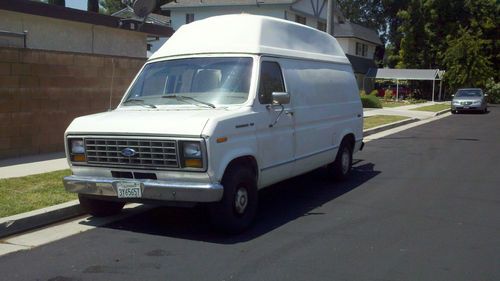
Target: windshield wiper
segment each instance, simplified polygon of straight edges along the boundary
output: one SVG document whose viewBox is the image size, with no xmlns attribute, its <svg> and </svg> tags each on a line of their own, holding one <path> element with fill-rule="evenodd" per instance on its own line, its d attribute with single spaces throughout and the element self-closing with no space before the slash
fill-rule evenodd
<svg viewBox="0 0 500 281">
<path fill-rule="evenodd" d="M 129 99 L 122 103 L 132 103 L 132 102 L 138 105 L 140 105 L 144 107 L 153 108 L 157 108 L 156 106 L 152 104 L 148 104 L 142 99 L 134 98 L 130 98 L 132 99 Z"/>
<path fill-rule="evenodd" d="M 188 100 L 194 101 L 200 104 L 203 104 L 208 106 L 212 108 L 216 108 L 216 106 L 214 104 L 202 101 L 188 96 L 178 95 L 172 94 L 174 95 L 163 95 L 162 98 L 174 98 L 180 101 L 188 102 L 189 104 Z"/>
</svg>

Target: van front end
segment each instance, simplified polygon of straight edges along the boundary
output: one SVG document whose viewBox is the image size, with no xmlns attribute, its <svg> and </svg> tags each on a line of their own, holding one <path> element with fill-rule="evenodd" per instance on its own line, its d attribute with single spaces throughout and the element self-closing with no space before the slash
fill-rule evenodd
<svg viewBox="0 0 500 281">
<path fill-rule="evenodd" d="M 103 200 L 130 202 L 154 201 L 171 202 L 214 202 L 222 200 L 223 188 L 220 183 L 213 182 L 207 172 L 207 156 L 205 140 L 201 138 L 174 138 L 135 136 L 89 136 L 67 135 L 67 155 L 72 169 L 73 175 L 64 178 L 63 182 L 67 191 L 77 193 L 84 196 L 98 197 Z"/>
</svg>

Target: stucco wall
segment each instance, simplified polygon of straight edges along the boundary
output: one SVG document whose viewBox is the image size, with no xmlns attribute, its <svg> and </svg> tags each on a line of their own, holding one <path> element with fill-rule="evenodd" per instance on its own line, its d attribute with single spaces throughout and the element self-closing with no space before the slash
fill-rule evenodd
<svg viewBox="0 0 500 281">
<path fill-rule="evenodd" d="M 131 81 L 146 59 L 61 52 L 0 47 L 0 158 L 7 158 L 41 153 L 63 151 L 64 147 L 63 136 L 65 130 L 69 124 L 75 117 L 105 111 L 109 108 L 110 103 L 111 85 L 113 85 L 112 106 L 116 106 Z M 114 78 L 112 79 L 113 67 L 114 65 Z"/>
<path fill-rule="evenodd" d="M 146 41 L 146 34 L 138 32 L 122 30 L 108 27 L 63 20 L 8 11 L 0 10 L 0 30 L 15 32 L 20 32 L 27 31 L 27 47 L 33 49 L 51 50 L 97 54 L 111 55 L 135 57 L 146 57 L 147 44 Z M 1 46 L 18 45 L 19 39 L 4 37 L 0 41 Z M 9 44 L 6 40 L 16 41 L 16 44 Z"/>
<path fill-rule="evenodd" d="M 373 59 L 374 58 L 374 54 L 376 46 L 377 45 L 365 41 L 354 38 L 337 38 L 338 41 L 344 51 L 348 54 L 352 55 L 356 55 L 356 43 L 358 42 L 364 44 L 368 46 L 367 55 L 367 56 L 363 58 Z"/>
<path fill-rule="evenodd" d="M 291 10 L 287 10 L 287 19 L 291 21 L 295 22 L 295 16 L 298 15 L 302 16 L 306 18 L 306 25 L 317 29 L 318 21 L 318 19 L 309 15 L 305 15 L 301 13 L 297 13 L 297 12 Z"/>
</svg>

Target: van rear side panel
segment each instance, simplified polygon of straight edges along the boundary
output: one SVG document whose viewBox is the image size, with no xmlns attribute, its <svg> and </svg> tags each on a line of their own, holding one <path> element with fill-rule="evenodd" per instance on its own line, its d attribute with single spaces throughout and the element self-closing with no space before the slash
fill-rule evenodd
<svg viewBox="0 0 500 281">
<path fill-rule="evenodd" d="M 285 59 L 280 59 L 287 89 L 291 96 L 291 102 L 294 110 L 295 132 L 295 156 L 296 162 L 294 174 L 300 174 L 329 163 L 333 161 L 343 137 L 350 133 L 354 134 L 356 140 L 362 140 L 362 118 L 363 114 L 356 81 L 350 65 L 307 60 Z"/>
</svg>

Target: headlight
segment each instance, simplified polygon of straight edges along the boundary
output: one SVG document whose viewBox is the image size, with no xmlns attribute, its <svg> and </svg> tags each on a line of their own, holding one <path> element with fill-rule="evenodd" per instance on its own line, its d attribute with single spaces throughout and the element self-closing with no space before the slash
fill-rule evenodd
<svg viewBox="0 0 500 281">
<path fill-rule="evenodd" d="M 85 153 L 84 143 L 82 139 L 72 139 L 70 140 L 71 148 L 71 153 L 81 154 Z"/>
<path fill-rule="evenodd" d="M 84 143 L 83 139 L 69 139 L 70 155 L 70 160 L 74 162 L 86 162 L 85 151 Z"/>
<path fill-rule="evenodd" d="M 201 146 L 200 143 L 184 143 L 184 157 L 189 158 L 201 158 L 202 154 L 201 150 Z"/>
<path fill-rule="evenodd" d="M 453 101 L 452 103 L 455 105 L 460 105 L 460 102 L 458 101 Z"/>
<path fill-rule="evenodd" d="M 473 101 L 473 104 L 479 104 L 482 102 L 478 100 L 475 101 Z"/>
<path fill-rule="evenodd" d="M 202 146 L 200 142 L 183 142 L 182 145 L 183 157 L 182 166 L 186 168 L 203 168 L 203 157 Z"/>
</svg>

